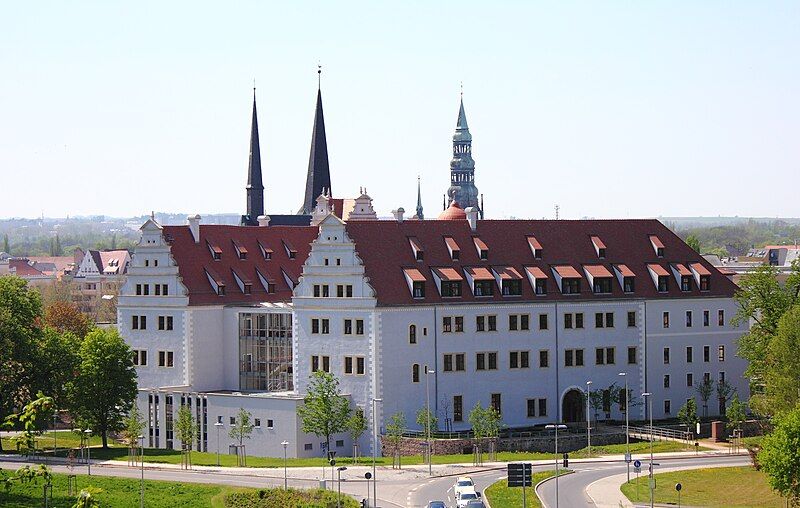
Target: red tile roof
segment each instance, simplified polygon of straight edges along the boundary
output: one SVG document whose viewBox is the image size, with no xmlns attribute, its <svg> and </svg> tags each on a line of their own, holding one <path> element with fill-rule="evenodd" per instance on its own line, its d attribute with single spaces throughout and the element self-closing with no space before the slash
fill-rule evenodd
<svg viewBox="0 0 800 508">
<path fill-rule="evenodd" d="M 424 282 L 426 279 L 424 275 L 416 268 L 405 268 L 404 273 L 409 277 L 411 281 L 416 282 Z"/>
<path fill-rule="evenodd" d="M 488 246 L 478 237 L 473 237 L 474 242 L 478 250 L 484 250 L 488 251 Z"/>
<path fill-rule="evenodd" d="M 680 263 L 674 263 L 673 262 L 672 267 L 680 274 L 678 275 L 687 276 L 691 275 L 691 273 L 686 267 L 686 266 Z"/>
<path fill-rule="evenodd" d="M 444 239 L 445 243 L 449 248 L 452 251 L 460 251 L 460 249 L 458 245 L 453 238 L 449 237 L 445 237 Z"/>
<path fill-rule="evenodd" d="M 518 280 L 522 279 L 522 275 L 512 266 L 504 266 L 502 267 L 493 267 L 493 269 L 497 274 L 501 280 Z"/>
<path fill-rule="evenodd" d="M 431 268 L 437 275 L 441 280 L 448 281 L 462 281 L 463 278 L 456 269 L 452 268 L 444 267 L 437 268 Z"/>
<path fill-rule="evenodd" d="M 606 248 L 606 246 L 601 239 L 597 236 L 591 236 L 591 240 L 593 244 L 594 244 L 596 248 L 602 249 Z"/>
<path fill-rule="evenodd" d="M 26 277 L 43 276 L 44 273 L 30 265 L 28 258 L 13 258 L 9 260 L 9 270 L 13 273 L 20 277 Z"/>
<path fill-rule="evenodd" d="M 484 267 L 466 267 L 465 270 L 474 280 L 482 281 L 489 280 L 494 280 L 494 277 L 488 268 Z"/>
<path fill-rule="evenodd" d="M 466 214 L 465 212 L 456 201 L 453 201 L 450 206 L 439 214 L 438 220 L 466 220 Z"/>
<path fill-rule="evenodd" d="M 702 265 L 703 264 L 697 263 L 693 263 L 689 266 L 698 273 L 698 275 L 704 276 L 711 275 L 711 272 Z"/>
<path fill-rule="evenodd" d="M 528 273 L 532 276 L 537 279 L 547 279 L 548 277 L 547 275 L 541 268 L 533 266 L 533 267 L 530 266 L 525 268 Z"/>
<path fill-rule="evenodd" d="M 601 265 L 584 265 L 584 269 L 590 274 L 594 277 L 599 278 L 608 278 L 613 277 L 611 273 L 605 266 Z"/>
<path fill-rule="evenodd" d="M 623 277 L 635 277 L 635 275 L 633 271 L 629 269 L 627 265 L 623 264 L 616 264 L 615 267 L 620 273 Z"/>
<path fill-rule="evenodd" d="M 442 299 L 430 279 L 431 268 L 470 266 L 507 266 L 533 273 L 530 269 L 545 272 L 534 276 L 541 277 L 553 266 L 567 265 L 574 266 L 598 264 L 597 254 L 591 242 L 586 242 L 587 237 L 600 236 L 609 248 L 604 267 L 623 264 L 634 273 L 647 274 L 647 265 L 662 262 L 699 263 L 711 272 L 710 290 L 702 293 L 695 287 L 689 292 L 681 292 L 677 286 L 670 284 L 668 292 L 658 293 L 653 284 L 637 284 L 634 293 L 626 295 L 618 284 L 613 284 L 611 297 L 640 298 L 732 297 L 736 289 L 735 285 L 657 220 L 478 220 L 476 232 L 470 229 L 468 221 L 427 221 L 367 221 L 349 222 L 346 226 L 349 237 L 355 242 L 357 251 L 376 294 L 379 305 L 419 305 L 443 302 L 509 301 L 498 290 L 488 297 L 475 298 L 470 291 L 463 291 L 461 297 Z M 564 297 L 556 287 L 548 287 L 548 295 L 536 297 L 529 281 L 523 281 L 521 301 L 540 301 L 608 298 L 594 296 L 590 284 L 583 284 L 581 294 Z M 449 235 L 460 245 L 466 245 L 477 235 L 492 250 L 491 261 L 481 260 L 476 249 L 461 250 L 460 263 L 454 263 L 442 238 Z M 413 299 L 401 268 L 415 266 L 423 276 L 427 276 L 425 298 Z M 668 249 L 664 259 L 657 258 L 649 237 L 656 233 Z M 535 260 L 530 248 L 529 237 L 535 237 L 538 244 L 547 246 L 542 260 Z M 408 245 L 408 237 L 413 237 L 425 251 L 424 261 L 417 261 Z"/>
<path fill-rule="evenodd" d="M 534 237 L 532 236 L 527 237 L 527 238 L 529 245 L 532 249 L 541 250 L 542 246 L 540 242 Z"/>
<path fill-rule="evenodd" d="M 559 265 L 553 267 L 559 275 L 563 278 L 581 278 L 581 274 L 573 267 L 569 265 Z"/>
<path fill-rule="evenodd" d="M 172 255 L 177 263 L 182 282 L 188 288 L 190 305 L 254 304 L 264 302 L 290 302 L 293 288 L 286 284 L 284 273 L 294 281 L 298 279 L 310 250 L 310 243 L 318 236 L 318 228 L 310 226 L 273 226 L 265 227 L 214 225 L 200 225 L 200 242 L 195 243 L 188 226 L 163 226 L 163 237 L 170 239 Z M 245 281 L 258 280 L 258 271 L 267 280 L 276 284 L 275 293 L 271 294 L 260 283 L 252 285 L 251 294 L 244 294 L 235 281 L 232 269 Z M 271 260 L 265 260 L 262 255 L 249 255 L 243 261 L 237 257 L 234 247 L 234 240 L 240 245 L 252 252 L 260 252 L 259 242 L 265 249 L 275 250 Z M 212 278 L 226 285 L 224 296 L 217 295 L 208 281 L 205 270 L 212 274 Z M 214 261 L 206 243 L 217 246 L 221 252 L 221 260 Z M 283 247 L 298 250 L 295 259 L 290 259 Z"/>
<path fill-rule="evenodd" d="M 661 241 L 658 236 L 654 235 L 650 235 L 649 238 L 653 245 L 657 248 L 664 248 L 664 244 Z"/>
<path fill-rule="evenodd" d="M 648 268 L 654 273 L 659 276 L 669 276 L 669 273 L 665 268 L 658 264 L 647 264 Z"/>
</svg>

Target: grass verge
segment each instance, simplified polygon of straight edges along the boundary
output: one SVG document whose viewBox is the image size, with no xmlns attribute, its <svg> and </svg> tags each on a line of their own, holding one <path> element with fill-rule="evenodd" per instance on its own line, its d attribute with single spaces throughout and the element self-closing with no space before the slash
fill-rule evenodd
<svg viewBox="0 0 800 508">
<path fill-rule="evenodd" d="M 484 490 L 484 495 L 492 506 L 496 507 L 511 508 L 522 508 L 523 504 L 523 488 L 509 488 L 506 479 L 496 482 Z M 543 480 L 554 476 L 554 471 L 533 472 L 532 479 L 532 486 L 525 489 L 526 499 L 526 506 L 533 508 L 540 508 L 541 504 L 537 496 L 533 487 Z M 569 473 L 569 470 L 560 470 L 559 477 Z"/>
<path fill-rule="evenodd" d="M 783 506 L 786 502 L 771 490 L 767 482 L 766 475 L 750 467 L 727 467 L 699 469 L 656 474 L 655 502 L 661 504 L 678 504 L 678 495 L 674 485 L 681 483 L 681 504 L 685 506 L 760 508 Z M 634 503 L 649 502 L 649 492 L 646 474 L 639 478 L 638 495 L 635 481 L 623 484 L 621 490 Z"/>
<path fill-rule="evenodd" d="M 149 508 L 197 507 L 228 508 L 306 507 L 310 508 L 336 506 L 336 492 L 312 490 L 304 491 L 291 489 L 285 493 L 282 489 L 247 489 L 216 485 L 145 480 L 145 505 Z M 140 501 L 140 481 L 133 479 L 78 475 L 76 481 L 78 490 L 91 487 L 102 490 L 96 495 L 101 507 L 128 508 L 138 508 Z M 4 508 L 38 508 L 43 506 L 43 479 L 27 483 L 14 483 L 9 490 L 0 490 L 0 505 Z M 68 496 L 67 475 L 53 474 L 52 508 L 70 508 L 75 502 L 75 496 Z M 342 495 L 342 507 L 355 508 L 359 505 L 354 498 Z"/>
</svg>

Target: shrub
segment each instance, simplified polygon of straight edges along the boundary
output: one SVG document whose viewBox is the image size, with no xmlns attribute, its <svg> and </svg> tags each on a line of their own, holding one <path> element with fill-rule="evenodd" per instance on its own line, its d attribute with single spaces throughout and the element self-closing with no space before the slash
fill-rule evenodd
<svg viewBox="0 0 800 508">
<path fill-rule="evenodd" d="M 337 492 L 319 489 L 313 490 L 304 490 L 290 489 L 286 491 L 276 488 L 274 489 L 261 489 L 257 491 L 244 491 L 230 492 L 224 496 L 224 508 L 337 508 Z M 359 508 L 359 503 L 351 497 L 343 493 L 341 499 L 341 507 L 346 508 Z"/>
</svg>

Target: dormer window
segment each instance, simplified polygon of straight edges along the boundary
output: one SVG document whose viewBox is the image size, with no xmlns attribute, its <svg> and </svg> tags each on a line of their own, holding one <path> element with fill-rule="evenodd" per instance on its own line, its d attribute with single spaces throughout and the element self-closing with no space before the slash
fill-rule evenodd
<svg viewBox="0 0 800 508">
<path fill-rule="evenodd" d="M 461 285 L 463 278 L 454 268 L 432 268 L 435 277 L 439 280 L 440 293 L 442 297 L 460 297 L 462 293 Z"/>
<path fill-rule="evenodd" d="M 297 252 L 287 241 L 283 240 L 282 243 L 286 252 L 288 258 L 291 259 L 295 259 L 297 254 Z"/>
<path fill-rule="evenodd" d="M 526 267 L 526 272 L 529 278 L 531 284 L 534 289 L 534 293 L 538 296 L 543 296 L 547 294 L 547 276 L 544 271 L 537 267 Z"/>
<path fill-rule="evenodd" d="M 658 286 L 657 288 L 659 292 L 668 292 L 668 276 L 659 276 L 658 279 Z"/>
<path fill-rule="evenodd" d="M 274 294 L 276 290 L 276 286 L 274 281 L 270 278 L 266 276 L 257 268 L 256 273 L 262 286 L 268 294 Z"/>
<path fill-rule="evenodd" d="M 554 275 L 561 288 L 562 294 L 579 294 L 581 291 L 581 276 L 575 268 L 569 265 L 561 265 L 553 267 L 553 271 Z"/>
<path fill-rule="evenodd" d="M 479 256 L 480 260 L 488 260 L 488 252 L 489 254 L 488 246 L 481 239 L 477 237 L 472 237 Z"/>
<path fill-rule="evenodd" d="M 416 261 L 424 261 L 424 252 L 422 248 L 421 244 L 417 238 L 413 237 L 409 237 L 409 243 L 411 247 Z"/>
<path fill-rule="evenodd" d="M 635 290 L 635 286 L 634 277 L 623 277 L 623 291 L 626 293 L 633 293 Z"/>
<path fill-rule="evenodd" d="M 222 255 L 222 251 L 220 247 L 208 241 L 207 240 L 207 245 L 212 256 L 212 259 L 216 260 L 220 260 Z"/>
<path fill-rule="evenodd" d="M 237 256 L 240 260 L 244 260 L 247 258 L 247 254 L 248 252 L 246 248 L 237 241 L 236 240 L 232 240 Z"/>
<path fill-rule="evenodd" d="M 426 280 L 423 274 L 416 268 L 408 268 L 403 271 L 413 298 L 425 298 L 425 282 Z"/>
<path fill-rule="evenodd" d="M 691 291 L 691 277 L 689 276 L 681 276 L 681 290 L 685 292 Z"/>
<path fill-rule="evenodd" d="M 612 291 L 612 283 L 613 277 L 610 271 L 603 265 L 587 265 L 583 267 L 588 280 L 592 286 L 593 294 L 610 294 Z"/>
<path fill-rule="evenodd" d="M 460 249 L 458 245 L 452 237 L 445 237 L 444 240 L 449 252 L 450 252 L 451 260 L 456 261 L 460 260 Z"/>
<path fill-rule="evenodd" d="M 616 264 L 613 268 L 619 282 L 622 288 L 624 293 L 633 293 L 635 290 L 635 274 L 626 265 L 622 264 Z"/>
<path fill-rule="evenodd" d="M 655 235 L 649 235 L 649 239 L 656 255 L 659 259 L 664 257 L 664 245 L 659 238 Z"/>
<path fill-rule="evenodd" d="M 671 265 L 673 272 L 680 287 L 682 292 L 688 292 L 692 290 L 692 273 L 684 264 L 676 263 Z"/>
<path fill-rule="evenodd" d="M 606 246 L 598 236 L 591 236 L 591 240 L 597 254 L 598 258 L 603 259 L 606 257 Z"/>
<path fill-rule="evenodd" d="M 471 267 L 465 269 L 468 279 L 471 283 L 474 296 L 478 297 L 483 296 L 493 296 L 493 289 L 494 277 L 488 269 L 483 267 Z"/>
<path fill-rule="evenodd" d="M 225 296 L 225 284 L 216 272 L 208 268 L 205 268 L 205 272 L 208 280 L 214 292 L 220 296 Z"/>
<path fill-rule="evenodd" d="M 267 260 L 272 260 L 273 250 L 267 247 L 266 247 L 259 242 L 258 245 L 264 259 Z"/>
<path fill-rule="evenodd" d="M 648 269 L 658 291 L 661 292 L 669 292 L 669 281 L 670 275 L 665 268 L 660 265 L 656 264 L 648 264 Z"/>
<path fill-rule="evenodd" d="M 241 274 L 236 270 L 232 268 L 231 271 L 235 281 L 239 287 L 240 291 L 244 294 L 251 294 L 252 290 L 252 285 L 251 281 Z"/>
<path fill-rule="evenodd" d="M 529 247 L 535 259 L 542 259 L 543 251 L 542 246 L 538 240 L 533 236 L 528 236 L 527 239 Z"/>
<path fill-rule="evenodd" d="M 700 290 L 701 291 L 710 291 L 711 272 L 700 263 L 692 263 L 689 267 L 691 271 Z"/>
<path fill-rule="evenodd" d="M 513 267 L 507 266 L 505 267 L 497 267 L 493 268 L 495 279 L 499 282 L 503 296 L 521 296 L 522 292 L 522 277 L 518 271 Z"/>
</svg>

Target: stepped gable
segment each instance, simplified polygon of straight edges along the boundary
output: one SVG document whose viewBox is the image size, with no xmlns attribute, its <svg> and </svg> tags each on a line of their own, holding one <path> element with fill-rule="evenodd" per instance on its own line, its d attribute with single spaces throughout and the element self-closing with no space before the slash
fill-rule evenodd
<svg viewBox="0 0 800 508">
<path fill-rule="evenodd" d="M 479 220 L 473 233 L 467 220 L 436 220 L 432 221 L 394 221 L 350 222 L 346 225 L 347 233 L 354 242 L 371 284 L 375 289 L 379 305 L 411 305 L 498 302 L 519 302 L 671 298 L 732 297 L 737 287 L 733 283 L 661 223 L 653 220 Z M 495 282 L 492 296 L 475 297 L 468 283 L 467 268 L 482 267 L 508 275 L 504 268 L 511 267 L 522 276 L 522 292 L 520 296 L 503 296 Z M 710 274 L 710 290 L 701 292 L 693 280 L 691 291 L 682 292 L 671 270 L 675 264 L 705 268 Z M 460 297 L 441 297 L 433 276 L 433 268 L 453 268 L 463 279 Z M 585 268 L 604 266 L 613 275 L 610 294 L 593 294 Z M 564 295 L 556 283 L 553 271 L 554 266 L 573 267 L 562 272 L 580 274 L 581 290 L 579 294 Z M 526 267 L 536 267 L 547 276 L 547 295 L 535 295 Z M 668 292 L 659 293 L 647 265 L 659 265 L 670 274 Z M 623 293 L 614 265 L 624 265 L 635 277 L 635 290 L 631 293 Z M 425 298 L 413 298 L 409 284 L 421 276 L 425 278 Z M 663 244 L 663 257 L 659 257 L 650 236 L 656 236 Z M 481 241 L 488 250 L 487 260 L 482 260 L 479 252 Z M 459 260 L 453 260 L 452 243 L 459 245 Z M 532 248 L 540 244 L 542 259 L 535 259 Z M 415 249 L 424 251 L 420 262 L 415 256 Z M 597 246 L 601 244 L 604 250 L 602 259 Z M 445 276 L 453 276 L 452 270 L 447 270 Z M 589 268 L 594 273 L 605 271 Z"/>
<path fill-rule="evenodd" d="M 195 242 L 188 226 L 163 226 L 164 239 L 171 245 L 171 254 L 177 264 L 180 276 L 188 291 L 189 305 L 226 305 L 235 304 L 286 303 L 291 302 L 293 287 L 286 278 L 296 283 L 302 272 L 303 265 L 309 254 L 311 242 L 318 236 L 318 228 L 309 226 L 278 226 L 256 227 L 221 225 L 200 225 L 200 242 Z M 212 278 L 225 285 L 224 295 L 219 294 L 208 278 Z M 275 285 L 275 292 L 269 294 L 261 281 L 260 275 Z M 250 283 L 250 294 L 242 290 L 240 282 Z M 271 259 L 266 259 L 262 245 L 265 250 L 271 250 Z M 214 250 L 219 253 L 219 260 L 214 260 Z M 294 251 L 294 257 L 290 257 L 290 251 Z M 244 251 L 244 259 L 239 258 Z"/>
</svg>

